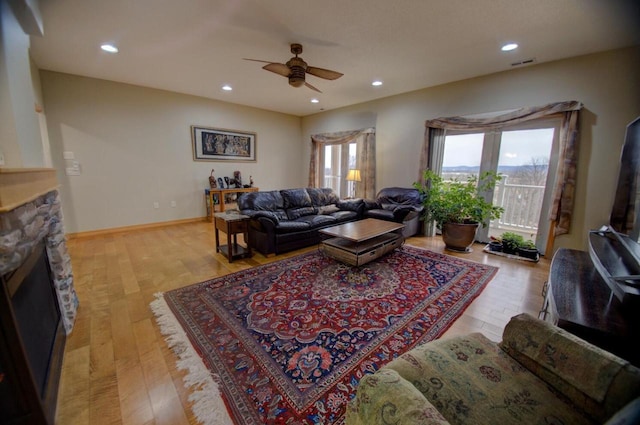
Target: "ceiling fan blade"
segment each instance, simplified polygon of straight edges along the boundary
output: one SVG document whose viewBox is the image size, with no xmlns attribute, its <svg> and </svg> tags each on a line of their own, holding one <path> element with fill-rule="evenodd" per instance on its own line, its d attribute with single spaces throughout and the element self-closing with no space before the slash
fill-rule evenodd
<svg viewBox="0 0 640 425">
<path fill-rule="evenodd" d="M 305 82 L 305 86 L 317 92 L 322 93 L 321 91 L 307 82 Z"/>
<path fill-rule="evenodd" d="M 270 64 L 264 66 L 263 69 L 273 72 L 282 76 L 287 77 L 290 75 L 291 71 L 286 65 L 279 63 L 268 63 Z"/>
<path fill-rule="evenodd" d="M 338 72 L 326 69 L 308 66 L 306 69 L 306 72 L 317 77 L 329 80 L 334 80 L 339 78 L 344 75 Z"/>
<path fill-rule="evenodd" d="M 266 63 L 272 63 L 272 61 L 259 60 L 257 59 L 243 58 L 243 60 L 253 61 L 257 62 Z"/>
</svg>

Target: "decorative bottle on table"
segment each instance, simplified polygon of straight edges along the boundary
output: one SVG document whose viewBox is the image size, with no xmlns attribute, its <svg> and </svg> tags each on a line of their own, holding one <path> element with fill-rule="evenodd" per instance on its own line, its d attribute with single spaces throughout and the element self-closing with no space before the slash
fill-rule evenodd
<svg viewBox="0 0 640 425">
<path fill-rule="evenodd" d="M 214 169 L 212 169 L 211 172 L 209 179 L 210 188 L 213 189 L 217 188 L 216 179 L 214 176 Z"/>
</svg>

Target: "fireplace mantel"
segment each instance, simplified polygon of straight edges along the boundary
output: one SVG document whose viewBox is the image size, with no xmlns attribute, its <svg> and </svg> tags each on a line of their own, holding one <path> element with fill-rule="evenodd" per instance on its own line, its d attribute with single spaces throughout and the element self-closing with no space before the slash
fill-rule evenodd
<svg viewBox="0 0 640 425">
<path fill-rule="evenodd" d="M 0 168 L 0 213 L 10 211 L 47 193 L 58 188 L 56 174 L 56 170 L 52 168 Z"/>
</svg>

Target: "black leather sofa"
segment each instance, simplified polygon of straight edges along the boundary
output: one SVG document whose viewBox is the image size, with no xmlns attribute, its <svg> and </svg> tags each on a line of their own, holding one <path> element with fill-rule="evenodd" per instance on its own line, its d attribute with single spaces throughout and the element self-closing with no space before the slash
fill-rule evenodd
<svg viewBox="0 0 640 425">
<path fill-rule="evenodd" d="M 291 189 L 245 193 L 238 197 L 238 208 L 241 213 L 250 217 L 248 237 L 252 248 L 265 255 L 277 254 L 317 244 L 321 241 L 322 237 L 318 230 L 327 227 L 361 219 L 364 211 L 364 203 L 362 199 L 341 200 L 331 188 L 298 188 Z"/>
<path fill-rule="evenodd" d="M 373 218 L 397 222 L 405 225 L 403 232 L 404 238 L 409 237 L 418 233 L 421 227 L 420 219 L 424 209 L 422 196 L 418 190 L 414 188 L 389 187 L 379 191 L 375 200 L 365 200 L 364 218 Z"/>
</svg>

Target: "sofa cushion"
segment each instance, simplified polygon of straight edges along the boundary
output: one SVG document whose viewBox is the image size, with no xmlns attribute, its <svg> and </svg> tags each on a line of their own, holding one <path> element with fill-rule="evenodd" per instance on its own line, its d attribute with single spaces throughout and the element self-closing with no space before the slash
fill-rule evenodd
<svg viewBox="0 0 640 425">
<path fill-rule="evenodd" d="M 327 215 L 340 211 L 340 209 L 334 204 L 329 204 L 331 205 L 326 205 L 318 207 L 318 214 Z"/>
<path fill-rule="evenodd" d="M 288 220 L 290 221 L 281 221 L 275 229 L 277 233 L 286 233 L 297 232 L 307 230 L 309 230 L 311 227 L 310 223 L 302 221 L 294 221 Z"/>
<path fill-rule="evenodd" d="M 357 212 L 351 211 L 341 211 L 343 210 L 332 213 L 331 212 L 330 216 L 335 218 L 338 222 L 342 222 L 349 221 L 357 219 L 358 215 Z"/>
<path fill-rule="evenodd" d="M 284 201 L 284 208 L 288 209 L 306 207 L 312 207 L 313 205 L 310 196 L 305 188 L 301 188 L 297 189 L 289 189 L 281 190 L 280 192 Z"/>
<path fill-rule="evenodd" d="M 336 204 L 340 210 L 352 211 L 357 212 L 361 211 L 364 207 L 364 203 L 362 199 L 351 199 L 347 200 L 339 200 Z"/>
<path fill-rule="evenodd" d="M 309 215 L 298 218 L 296 221 L 299 222 L 305 222 L 310 224 L 311 228 L 320 227 L 325 227 L 328 225 L 336 223 L 336 218 L 329 215 Z"/>
<path fill-rule="evenodd" d="M 340 200 L 339 196 L 337 194 L 333 189 L 329 188 L 321 188 L 322 192 L 325 194 L 326 198 L 326 204 L 337 204 Z"/>
<path fill-rule="evenodd" d="M 546 383 L 517 362 L 486 337 L 479 333 L 463 336 L 437 340 L 416 347 L 383 367 L 394 370 L 407 381 L 411 382 L 440 412 L 451 424 L 482 424 L 486 423 L 505 424 L 587 424 L 596 422 L 571 405 L 568 400 L 549 387 Z"/>
<path fill-rule="evenodd" d="M 245 193 L 238 198 L 238 208 L 241 210 L 269 211 L 282 210 L 284 209 L 284 201 L 279 191 L 263 191 L 261 192 L 255 192 Z"/>
<path fill-rule="evenodd" d="M 291 220 L 295 220 L 299 218 L 304 216 L 315 215 L 317 214 L 317 210 L 314 207 L 311 206 L 307 207 L 291 208 L 286 210 L 286 213 L 290 221 Z"/>
<path fill-rule="evenodd" d="M 307 193 L 308 193 L 312 203 L 315 207 L 323 206 L 327 204 L 327 194 L 320 188 L 306 188 Z"/>
</svg>

